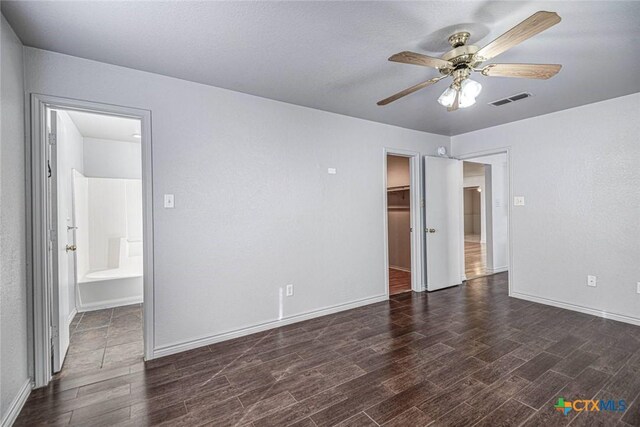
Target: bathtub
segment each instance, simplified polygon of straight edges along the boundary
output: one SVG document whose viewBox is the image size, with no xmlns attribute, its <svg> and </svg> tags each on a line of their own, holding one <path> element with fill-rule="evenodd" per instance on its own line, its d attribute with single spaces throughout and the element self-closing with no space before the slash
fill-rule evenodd
<svg viewBox="0 0 640 427">
<path fill-rule="evenodd" d="M 142 242 L 129 242 L 123 237 L 120 241 L 120 254 L 117 267 L 88 272 L 78 280 L 78 299 L 77 304 L 79 312 L 108 308 L 143 302 L 143 274 L 142 251 Z"/>
</svg>

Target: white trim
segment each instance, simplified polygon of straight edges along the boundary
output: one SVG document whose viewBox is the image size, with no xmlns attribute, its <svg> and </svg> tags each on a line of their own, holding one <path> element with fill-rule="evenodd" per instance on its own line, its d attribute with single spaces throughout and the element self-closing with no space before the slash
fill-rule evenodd
<svg viewBox="0 0 640 427">
<path fill-rule="evenodd" d="M 423 292 L 426 288 L 423 276 L 424 266 L 423 247 L 423 232 L 424 228 L 422 224 L 423 213 L 422 206 L 423 195 L 421 185 L 422 180 L 421 155 L 419 152 L 393 148 L 383 147 L 383 185 L 382 189 L 383 195 L 383 236 L 384 258 L 384 292 L 389 297 L 389 268 L 388 227 L 387 190 L 387 156 L 390 155 L 410 158 L 410 192 L 411 204 L 410 213 L 411 217 L 410 221 L 412 229 L 411 238 L 411 287 L 413 292 Z"/>
<path fill-rule="evenodd" d="M 513 292 L 508 295 L 512 297 L 524 300 L 560 308 L 592 315 L 603 318 L 627 323 L 640 326 L 640 318 L 617 314 L 574 304 L 566 303 L 551 299 L 529 295 L 517 292 Z"/>
<path fill-rule="evenodd" d="M 73 320 L 73 319 L 78 312 L 79 312 L 77 308 L 74 308 L 69 314 L 67 318 L 67 326 L 66 324 L 67 328 Z"/>
<path fill-rule="evenodd" d="M 391 269 L 406 272 L 411 272 L 411 270 L 410 268 L 406 268 L 392 265 L 389 265 L 389 269 Z"/>
<path fill-rule="evenodd" d="M 111 308 L 128 305 L 134 304 L 138 304 L 143 303 L 143 298 L 134 296 L 135 297 L 130 297 L 108 300 L 102 301 L 95 303 L 82 304 L 78 309 L 78 312 L 84 312 Z"/>
<path fill-rule="evenodd" d="M 24 405 L 30 394 L 32 389 L 32 383 L 30 379 L 27 379 L 20 389 L 18 393 L 14 398 L 8 408 L 6 413 L 2 419 L 1 426 L 4 427 L 9 427 L 13 425 L 17 418 Z"/>
<path fill-rule="evenodd" d="M 171 344 L 154 349 L 154 358 L 162 357 L 204 346 L 244 336 L 263 331 L 315 318 L 380 302 L 388 300 L 388 296 L 386 294 L 354 301 L 286 317 L 280 320 L 276 320 L 220 334 L 204 337 L 181 343 Z"/>
<path fill-rule="evenodd" d="M 34 387 L 42 387 L 47 385 L 52 375 L 50 337 L 50 313 L 52 297 L 47 273 L 46 228 L 47 199 L 46 194 L 46 138 L 45 113 L 47 108 L 87 111 L 94 113 L 135 118 L 141 120 L 141 139 L 143 211 L 143 232 L 144 258 L 143 262 L 144 312 L 144 353 L 147 360 L 153 358 L 154 334 L 153 218 L 151 112 L 146 110 L 38 94 L 30 94 L 27 100 L 31 113 L 26 115 L 27 129 L 27 211 L 31 218 L 27 233 L 29 258 L 31 264 L 28 268 L 28 289 L 32 296 L 30 304 L 30 352 L 33 356 L 29 374 L 33 375 Z"/>
<path fill-rule="evenodd" d="M 508 266 L 503 266 L 494 269 L 486 268 L 485 271 L 488 274 L 494 274 L 508 271 Z"/>
</svg>

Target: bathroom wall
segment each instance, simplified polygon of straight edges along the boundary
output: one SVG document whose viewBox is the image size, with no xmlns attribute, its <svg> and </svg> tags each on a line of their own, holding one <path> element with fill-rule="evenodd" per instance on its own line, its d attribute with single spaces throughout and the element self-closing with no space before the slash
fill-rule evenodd
<svg viewBox="0 0 640 427">
<path fill-rule="evenodd" d="M 141 144 L 137 142 L 117 141 L 113 140 L 84 137 L 84 167 L 85 175 L 91 177 L 118 178 L 141 179 Z"/>
</svg>

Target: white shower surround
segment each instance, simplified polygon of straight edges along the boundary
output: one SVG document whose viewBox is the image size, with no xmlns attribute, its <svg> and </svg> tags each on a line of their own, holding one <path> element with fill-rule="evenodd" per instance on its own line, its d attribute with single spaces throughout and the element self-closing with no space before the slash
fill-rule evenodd
<svg viewBox="0 0 640 427">
<path fill-rule="evenodd" d="M 76 224 L 77 257 L 77 303 L 78 311 L 87 311 L 143 302 L 143 265 L 141 180 L 135 179 L 101 178 L 87 177 L 74 170 L 74 211 Z"/>
</svg>

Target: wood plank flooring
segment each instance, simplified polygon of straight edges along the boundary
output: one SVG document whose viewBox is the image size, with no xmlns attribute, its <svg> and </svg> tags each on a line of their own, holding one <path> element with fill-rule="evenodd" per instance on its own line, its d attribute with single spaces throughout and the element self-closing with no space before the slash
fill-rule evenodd
<svg viewBox="0 0 640 427">
<path fill-rule="evenodd" d="M 405 292 L 411 291 L 411 273 L 405 271 L 389 268 L 389 289 L 390 295 L 394 295 Z"/>
<path fill-rule="evenodd" d="M 423 426 L 610 425 L 622 427 L 640 424 L 640 327 L 507 297 L 507 273 L 471 280 L 466 285 L 429 293 L 402 293 L 387 301 L 279 328 L 135 365 L 102 369 L 94 374 L 78 373 L 55 379 L 47 388 L 33 390 L 16 423 L 20 425 L 216 426 Z M 627 403 L 626 412 L 570 412 L 566 417 L 552 407 L 559 396 L 569 400 L 576 398 L 624 399 Z"/>
<path fill-rule="evenodd" d="M 84 373 L 94 374 L 104 369 L 140 364 L 143 358 L 142 306 L 139 304 L 125 306 L 76 314 L 70 326 L 70 345 L 61 371 L 55 378 L 62 378 L 69 375 Z"/>
<path fill-rule="evenodd" d="M 471 279 L 484 276 L 486 275 L 486 244 L 475 241 L 465 240 L 465 272 L 467 279 Z"/>
</svg>

